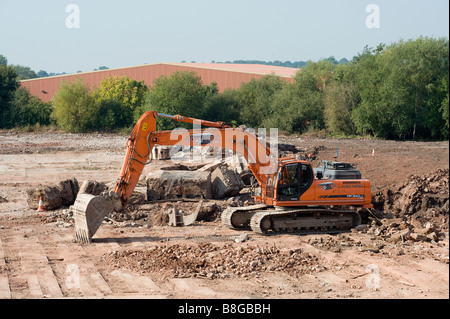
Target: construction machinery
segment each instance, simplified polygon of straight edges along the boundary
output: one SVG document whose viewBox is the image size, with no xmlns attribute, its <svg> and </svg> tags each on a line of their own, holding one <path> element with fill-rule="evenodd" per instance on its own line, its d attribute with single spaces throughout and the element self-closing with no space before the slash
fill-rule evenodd
<svg viewBox="0 0 450 319">
<path fill-rule="evenodd" d="M 127 149 L 121 172 L 114 190 L 102 196 L 95 196 L 88 194 L 82 194 L 78 196 L 73 207 L 77 241 L 90 242 L 105 216 L 114 211 L 120 211 L 124 209 L 138 181 L 144 166 L 150 163 L 152 150 L 155 145 L 192 147 L 203 146 L 226 149 L 244 156 L 248 163 L 248 167 L 257 182 L 257 188 L 254 197 L 258 204 L 246 207 L 231 207 L 222 212 L 221 218 L 224 225 L 233 229 L 249 229 L 261 234 L 274 234 L 282 232 L 338 232 L 348 230 L 362 222 L 357 208 L 371 208 L 371 185 L 367 179 L 335 180 L 317 179 L 310 162 L 297 159 L 293 157 L 284 157 L 278 158 L 276 150 L 269 147 L 265 139 L 244 127 L 234 128 L 222 122 L 211 122 L 178 115 L 168 115 L 149 110 L 138 120 L 127 141 Z M 177 129 L 170 131 L 158 131 L 156 124 L 157 117 L 169 118 L 175 121 L 193 124 L 193 129 Z"/>
<path fill-rule="evenodd" d="M 322 178 L 335 180 L 336 179 L 361 179 L 362 176 L 360 171 L 356 169 L 356 165 L 352 163 L 335 162 L 331 162 L 323 160 L 316 169 L 314 167 L 314 173 L 318 179 L 322 179 Z"/>
</svg>

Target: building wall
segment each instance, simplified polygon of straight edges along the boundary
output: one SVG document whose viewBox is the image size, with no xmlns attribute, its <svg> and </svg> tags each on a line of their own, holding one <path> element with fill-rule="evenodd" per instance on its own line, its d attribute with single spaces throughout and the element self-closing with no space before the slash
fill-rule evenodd
<svg viewBox="0 0 450 319">
<path fill-rule="evenodd" d="M 95 86 L 99 86 L 103 78 L 111 76 L 127 76 L 138 81 L 144 81 L 147 85 L 151 86 L 154 80 L 163 75 L 168 76 L 174 72 L 179 71 L 194 71 L 201 77 L 204 84 L 208 84 L 215 82 L 218 84 L 219 92 L 229 88 L 234 89 L 239 88 L 241 84 L 249 81 L 253 78 L 258 79 L 266 75 L 261 73 L 239 72 L 237 67 L 233 70 L 223 70 L 208 68 L 203 68 L 199 65 L 195 65 L 190 64 L 186 65 L 160 63 L 162 64 L 155 64 L 131 67 L 98 71 L 75 74 L 34 79 L 21 81 L 21 86 L 25 87 L 29 90 L 31 94 L 38 97 L 45 102 L 50 101 L 57 91 L 62 80 L 73 81 L 78 78 L 82 78 L 86 84 L 88 84 L 92 90 Z M 282 76 L 288 81 L 293 81 L 293 77 L 287 77 L 284 73 Z M 263 72 L 267 70 L 266 74 L 270 74 L 269 68 L 262 68 Z M 291 69 L 290 72 L 293 76 L 298 69 Z"/>
</svg>

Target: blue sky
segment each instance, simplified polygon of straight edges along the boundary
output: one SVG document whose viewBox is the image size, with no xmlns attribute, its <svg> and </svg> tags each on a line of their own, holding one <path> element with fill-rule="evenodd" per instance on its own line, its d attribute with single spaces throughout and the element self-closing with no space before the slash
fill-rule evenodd
<svg viewBox="0 0 450 319">
<path fill-rule="evenodd" d="M 34 71 L 61 72 L 89 71 L 104 65 L 110 68 L 123 67 L 147 63 L 193 61 L 200 62 L 246 60 L 316 61 L 331 56 L 350 59 L 363 50 L 364 46 L 374 47 L 381 43 L 387 44 L 420 36 L 439 37 L 449 37 L 449 0 L 329 0 L 309 1 L 291 0 L 230 0 L 224 1 L 202 0 L 174 0 L 154 1 L 132 0 L 123 1 L 87 0 L 0 0 L 0 54 L 6 56 L 10 64 L 19 64 L 31 67 Z M 366 19 L 371 13 L 366 13 L 366 6 L 374 3 L 379 7 L 380 28 L 367 28 Z M 79 28 L 68 28 L 65 21 L 73 12 L 66 13 L 66 8 L 70 3 L 79 7 Z"/>
</svg>

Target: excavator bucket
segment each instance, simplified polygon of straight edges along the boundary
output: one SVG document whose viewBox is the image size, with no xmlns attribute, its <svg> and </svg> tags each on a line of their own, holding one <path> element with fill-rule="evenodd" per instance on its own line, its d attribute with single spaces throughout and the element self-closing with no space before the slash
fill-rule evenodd
<svg viewBox="0 0 450 319">
<path fill-rule="evenodd" d="M 90 243 L 94 235 L 100 226 L 104 218 L 114 210 L 114 206 L 112 202 L 103 196 L 96 196 L 85 193 L 78 195 L 76 201 L 72 207 L 74 215 L 75 225 L 75 234 L 77 242 Z"/>
</svg>

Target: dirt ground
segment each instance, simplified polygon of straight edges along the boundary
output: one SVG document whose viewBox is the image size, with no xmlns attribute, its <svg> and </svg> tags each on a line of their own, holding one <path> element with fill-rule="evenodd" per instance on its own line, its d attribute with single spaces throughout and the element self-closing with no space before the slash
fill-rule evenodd
<svg viewBox="0 0 450 319">
<path fill-rule="evenodd" d="M 277 299 L 362 299 L 449 298 L 448 180 L 449 142 L 404 142 L 369 140 L 348 140 L 282 137 L 279 142 L 294 144 L 299 148 L 319 147 L 314 165 L 323 160 L 335 160 L 339 150 L 338 160 L 356 163 L 363 176 L 371 181 L 373 194 L 391 188 L 401 195 L 401 189 L 411 182 L 411 174 L 430 184 L 425 191 L 430 193 L 435 185 L 447 200 L 446 207 L 428 209 L 423 226 L 427 233 L 422 241 L 403 236 L 395 242 L 389 239 L 405 230 L 407 216 L 401 212 L 382 212 L 376 226 L 374 217 L 366 229 L 335 235 L 303 235 L 289 234 L 266 236 L 228 229 L 222 226 L 218 217 L 209 221 L 198 221 L 188 227 L 176 227 L 147 223 L 142 219 L 118 221 L 108 219 L 96 233 L 92 244 L 75 243 L 73 223 L 64 219 L 67 207 L 54 211 L 38 212 L 27 205 L 27 188 L 53 184 L 75 177 L 79 182 L 88 179 L 111 184 L 117 179 L 125 153 L 126 136 L 110 134 L 72 134 L 0 132 L 0 298 L 162 298 Z M 157 204 L 145 203 L 137 210 L 150 216 L 153 210 L 169 209 L 174 203 Z M 403 218 L 394 229 L 379 224 L 386 213 Z M 146 167 L 142 176 L 166 162 L 156 161 Z M 441 175 L 447 181 L 429 179 L 438 169 L 445 170 Z M 185 211 L 194 210 L 196 203 L 178 203 Z M 228 201 L 213 201 L 219 209 L 227 206 Z M 238 240 L 247 233 L 248 239 Z"/>
</svg>

